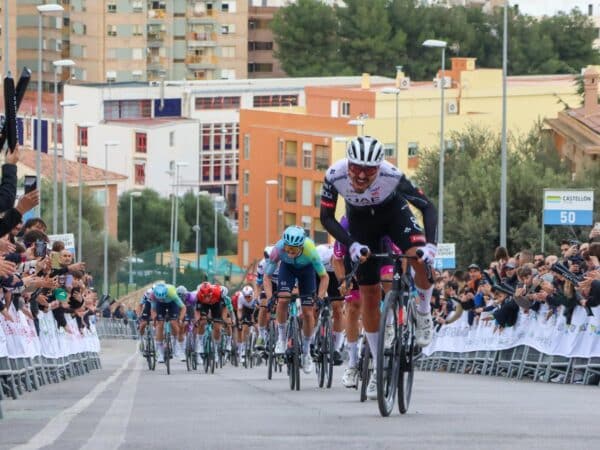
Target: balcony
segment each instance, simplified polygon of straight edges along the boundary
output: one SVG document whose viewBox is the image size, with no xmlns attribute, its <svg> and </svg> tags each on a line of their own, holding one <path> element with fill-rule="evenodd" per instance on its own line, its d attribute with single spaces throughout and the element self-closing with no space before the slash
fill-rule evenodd
<svg viewBox="0 0 600 450">
<path fill-rule="evenodd" d="M 216 46 L 216 33 L 200 32 L 188 32 L 186 35 L 187 43 L 188 47 L 212 47 Z"/>
<path fill-rule="evenodd" d="M 202 24 L 213 24 L 218 22 L 218 15 L 217 11 L 213 10 L 207 10 L 196 8 L 188 8 L 187 17 L 189 23 Z"/>
<path fill-rule="evenodd" d="M 188 55 L 185 59 L 185 63 L 192 69 L 211 69 L 216 67 L 218 63 L 218 58 L 213 55 L 199 56 L 201 55 Z"/>
<path fill-rule="evenodd" d="M 167 17 L 167 14 L 165 9 L 149 9 L 148 12 L 148 19 L 161 19 L 161 20 Z"/>
<path fill-rule="evenodd" d="M 149 55 L 146 60 L 147 68 L 149 70 L 158 70 L 162 68 L 166 68 L 168 65 L 168 58 L 164 57 Z"/>
</svg>

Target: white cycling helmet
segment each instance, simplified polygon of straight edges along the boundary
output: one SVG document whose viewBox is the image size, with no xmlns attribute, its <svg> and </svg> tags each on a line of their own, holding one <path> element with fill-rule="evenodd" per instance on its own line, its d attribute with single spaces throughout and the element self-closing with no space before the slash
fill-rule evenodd
<svg viewBox="0 0 600 450">
<path fill-rule="evenodd" d="M 273 248 L 273 246 L 266 246 L 264 249 L 264 258 L 267 259 L 269 258 Z"/>
<path fill-rule="evenodd" d="M 376 167 L 380 165 L 384 158 L 384 150 L 382 144 L 377 139 L 370 136 L 358 136 L 349 143 L 347 149 L 347 158 L 350 163 L 366 166 Z"/>
<path fill-rule="evenodd" d="M 188 291 L 186 287 L 182 285 L 181 285 L 177 287 L 176 291 L 177 295 L 182 296 L 187 295 L 188 293 Z"/>
<path fill-rule="evenodd" d="M 247 285 L 242 288 L 242 294 L 244 297 L 253 296 L 254 290 L 253 292 L 253 288 L 249 285 Z"/>
</svg>

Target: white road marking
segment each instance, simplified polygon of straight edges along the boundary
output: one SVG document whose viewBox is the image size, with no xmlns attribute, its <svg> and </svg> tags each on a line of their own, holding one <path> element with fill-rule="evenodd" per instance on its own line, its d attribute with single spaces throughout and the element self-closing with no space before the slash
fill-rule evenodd
<svg viewBox="0 0 600 450">
<path fill-rule="evenodd" d="M 116 449 L 123 443 L 131 415 L 133 407 L 138 380 L 141 373 L 141 365 L 142 359 L 137 359 L 131 373 L 127 379 L 122 385 L 117 395 L 114 399 L 110 407 L 106 412 L 98 424 L 93 434 L 86 443 L 80 448 L 83 450 L 108 449 Z"/>
<path fill-rule="evenodd" d="M 43 428 L 26 443 L 13 447 L 13 450 L 29 450 L 38 449 L 45 446 L 53 444 L 67 428 L 74 418 L 90 406 L 98 396 L 104 392 L 108 386 L 114 382 L 125 370 L 133 358 L 139 356 L 136 352 L 129 357 L 109 378 L 99 383 L 87 394 L 71 407 L 63 411 L 48 422 L 44 428 Z"/>
</svg>

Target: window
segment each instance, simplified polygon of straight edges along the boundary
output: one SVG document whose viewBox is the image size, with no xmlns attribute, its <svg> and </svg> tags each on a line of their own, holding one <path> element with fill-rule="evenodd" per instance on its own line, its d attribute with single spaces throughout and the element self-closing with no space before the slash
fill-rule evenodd
<svg viewBox="0 0 600 450">
<path fill-rule="evenodd" d="M 87 156 L 82 156 L 81 159 L 78 155 L 77 157 L 77 161 L 82 164 L 86 165 L 88 164 L 88 160 Z"/>
<path fill-rule="evenodd" d="M 134 24 L 133 26 L 132 24 L 132 35 L 135 36 L 143 36 L 143 34 L 142 25 L 138 24 Z"/>
<path fill-rule="evenodd" d="M 349 117 L 350 115 L 350 102 L 346 101 L 342 101 L 344 102 L 341 102 L 341 116 L 344 117 Z"/>
<path fill-rule="evenodd" d="M 83 146 L 88 146 L 88 128 L 86 127 L 78 127 L 78 145 Z"/>
<path fill-rule="evenodd" d="M 249 205 L 245 204 L 243 206 L 243 229 L 245 230 L 249 230 Z"/>
<path fill-rule="evenodd" d="M 116 13 L 117 11 L 117 5 L 114 3 L 108 3 L 107 6 L 107 12 L 110 13 Z"/>
<path fill-rule="evenodd" d="M 233 46 L 223 46 L 225 47 L 221 47 L 221 56 L 225 58 L 234 58 L 235 56 L 235 47 Z"/>
<path fill-rule="evenodd" d="M 273 72 L 273 64 L 271 63 L 260 63 L 250 62 L 252 63 L 248 63 L 248 72 L 250 73 L 269 72 Z"/>
<path fill-rule="evenodd" d="M 135 165 L 135 184 L 138 185 L 145 185 L 145 163 L 143 162 L 136 162 Z"/>
<path fill-rule="evenodd" d="M 146 153 L 147 151 L 147 135 L 146 133 L 136 132 L 135 135 L 135 142 L 136 144 L 135 151 L 139 153 Z"/>
<path fill-rule="evenodd" d="M 284 227 L 287 227 L 292 225 L 296 225 L 296 214 L 294 213 L 285 212 L 283 217 Z"/>
<path fill-rule="evenodd" d="M 312 169 L 312 154 L 313 150 L 312 143 L 303 142 L 302 146 L 303 154 L 303 168 L 306 169 Z"/>
<path fill-rule="evenodd" d="M 285 141 L 285 165 L 289 167 L 297 167 L 297 141 Z"/>
<path fill-rule="evenodd" d="M 57 126 L 57 142 L 58 144 L 62 144 L 63 142 L 63 128 L 62 123 L 58 123 Z"/>
<path fill-rule="evenodd" d="M 221 34 L 229 34 L 230 30 L 230 25 L 222 25 L 221 28 Z"/>
<path fill-rule="evenodd" d="M 321 195 L 323 183 L 319 181 L 318 182 L 314 182 L 314 202 L 313 206 L 316 207 L 320 207 Z"/>
<path fill-rule="evenodd" d="M 175 146 L 175 131 L 170 131 L 169 134 L 169 146 L 171 147 Z"/>
<path fill-rule="evenodd" d="M 312 217 L 308 216 L 301 216 L 301 225 L 304 230 L 306 236 L 310 238 L 311 234 L 311 229 Z"/>
<path fill-rule="evenodd" d="M 107 35 L 112 37 L 116 37 L 117 35 L 117 26 L 115 25 L 108 25 L 107 28 Z"/>
<path fill-rule="evenodd" d="M 221 6 L 221 12 L 229 12 L 229 4 L 227 3 L 222 3 Z"/>
<path fill-rule="evenodd" d="M 273 43 L 271 42 L 249 41 L 248 44 L 248 51 L 272 51 L 273 49 Z"/>
<path fill-rule="evenodd" d="M 278 183 L 277 188 L 277 197 L 278 199 L 282 199 L 283 197 L 283 179 L 282 175 L 278 175 L 277 178 Z"/>
<path fill-rule="evenodd" d="M 249 183 L 250 175 L 249 171 L 245 170 L 243 176 L 243 194 L 245 195 L 249 195 Z"/>
<path fill-rule="evenodd" d="M 396 145 L 391 143 L 387 143 L 389 144 L 384 144 L 384 154 L 385 158 L 392 158 L 396 156 Z"/>
<path fill-rule="evenodd" d="M 298 95 L 267 95 L 263 96 L 253 96 L 253 107 L 268 107 L 291 106 L 298 106 Z"/>
<path fill-rule="evenodd" d="M 319 145 L 315 145 L 315 170 L 326 171 L 329 166 L 329 149 L 327 146 Z"/>
<path fill-rule="evenodd" d="M 314 224 L 314 228 L 313 239 L 316 244 L 324 244 L 328 243 L 328 234 L 327 232 L 322 225 L 320 220 L 317 218 L 313 221 Z"/>
<path fill-rule="evenodd" d="M 302 180 L 302 206 L 312 206 L 313 199 L 312 196 L 312 188 L 313 184 L 312 180 Z"/>
<path fill-rule="evenodd" d="M 132 8 L 133 12 L 143 12 L 143 8 L 142 1 L 140 0 L 136 0 L 132 2 Z"/>
<path fill-rule="evenodd" d="M 588 16 L 593 16 L 593 4 L 588 4 Z"/>
<path fill-rule="evenodd" d="M 104 120 L 132 119 L 147 118 L 151 118 L 151 100 L 108 100 L 104 102 Z"/>
<path fill-rule="evenodd" d="M 281 164 L 283 163 L 284 153 L 284 141 L 280 139 L 278 142 L 278 163 Z"/>
<path fill-rule="evenodd" d="M 195 98 L 195 110 L 216 109 L 239 109 L 240 105 L 240 99 L 239 95 L 234 97 L 199 97 Z"/>
<path fill-rule="evenodd" d="M 249 134 L 245 134 L 244 137 L 244 159 L 248 160 L 250 156 L 250 136 Z"/>
<path fill-rule="evenodd" d="M 419 151 L 419 147 L 417 142 L 409 142 L 408 145 L 408 157 L 410 158 L 418 156 Z"/>
<path fill-rule="evenodd" d="M 292 177 L 285 177 L 285 201 L 288 202 L 292 203 L 296 203 L 297 199 L 296 190 L 297 181 L 296 178 Z"/>
</svg>

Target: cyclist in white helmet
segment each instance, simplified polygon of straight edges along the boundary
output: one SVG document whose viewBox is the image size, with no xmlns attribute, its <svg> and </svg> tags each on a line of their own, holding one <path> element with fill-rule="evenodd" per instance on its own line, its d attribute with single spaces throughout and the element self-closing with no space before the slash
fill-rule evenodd
<svg viewBox="0 0 600 450">
<path fill-rule="evenodd" d="M 322 190 L 320 219 L 325 229 L 337 240 L 347 247 L 352 261 L 362 261 L 357 273 L 361 302 L 363 325 L 371 349 L 378 349 L 381 292 L 379 269 L 382 260 L 368 257 L 369 253 L 381 251 L 381 241 L 386 236 L 407 255 L 415 255 L 419 247 L 423 252 L 423 258 L 409 261 L 415 272 L 414 278 L 418 294 L 415 337 L 418 345 L 425 346 L 432 340 L 432 323 L 430 309 L 430 301 L 433 287 L 428 278 L 426 264 L 432 265 L 436 254 L 437 235 L 437 210 L 422 191 L 415 186 L 397 167 L 384 160 L 384 151 L 382 143 L 370 136 L 359 136 L 351 141 L 347 148 L 347 158 L 337 161 L 327 170 Z M 339 195 L 345 200 L 347 217 L 349 225 L 347 232 L 334 216 Z M 420 226 L 410 210 L 409 202 L 422 212 L 425 229 Z M 368 398 L 375 399 L 377 394 L 376 376 L 372 376 L 367 391 Z M 378 357 L 374 351 L 373 358 Z"/>
</svg>

